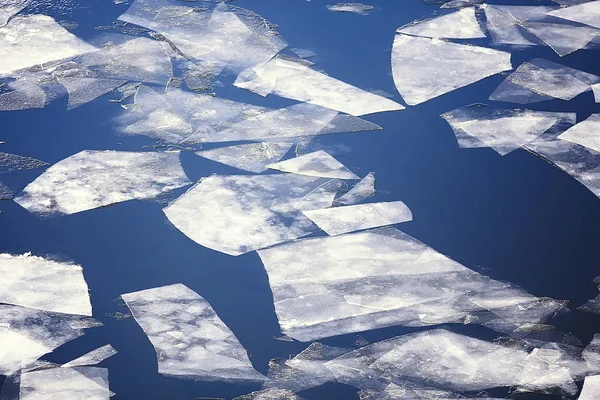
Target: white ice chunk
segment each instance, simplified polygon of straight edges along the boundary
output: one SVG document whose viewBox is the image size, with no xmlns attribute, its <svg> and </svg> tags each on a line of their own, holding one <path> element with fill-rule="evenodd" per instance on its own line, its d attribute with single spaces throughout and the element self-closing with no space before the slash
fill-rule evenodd
<svg viewBox="0 0 600 400">
<path fill-rule="evenodd" d="M 600 372 L 600 334 L 596 333 L 593 337 L 591 341 L 585 349 L 583 350 L 582 355 L 585 360 L 589 370 L 595 373 Z"/>
<path fill-rule="evenodd" d="M 87 52 L 96 50 L 96 48 L 79 39 L 65 29 L 49 16 L 41 15 L 27 15 L 13 17 L 7 25 L 0 27 L 0 45 L 3 50 L 3 55 L 0 61 L 0 75 L 5 75 L 21 69 L 51 61 L 68 58 Z"/>
<path fill-rule="evenodd" d="M 39 86 L 27 86 L 20 89 L 5 93 L 0 94 L 0 111 L 13 111 L 34 108 L 43 108 L 46 104 L 46 93 Z"/>
<path fill-rule="evenodd" d="M 192 240 L 206 247 L 232 255 L 237 255 L 307 235 L 318 230 L 316 226 L 300 213 L 301 211 L 331 206 L 341 181 L 321 179 L 292 174 L 278 174 L 255 176 L 213 176 L 203 179 L 163 210 L 170 222 Z"/>
<path fill-rule="evenodd" d="M 591 115 L 585 120 L 578 123 L 560 135 L 558 138 L 564 140 L 584 146 L 597 152 L 600 152 L 600 113 Z"/>
<path fill-rule="evenodd" d="M 442 41 L 438 39 L 430 39 L 397 34 L 395 38 L 392 50 L 392 69 L 394 81 L 399 92 L 408 105 L 415 105 L 473 83 L 487 77 L 506 70 L 512 69 L 509 53 L 486 48 L 459 44 Z"/>
<path fill-rule="evenodd" d="M 399 28 L 396 32 L 417 36 L 436 38 L 471 39 L 487 37 L 481 29 L 475 15 L 475 8 L 471 7 L 459 10 L 446 15 L 423 21 L 417 21 Z"/>
<path fill-rule="evenodd" d="M 352 205 L 357 203 L 374 195 L 375 193 L 375 175 L 372 171 L 347 192 L 343 195 L 336 199 L 335 203 L 341 205 Z"/>
<path fill-rule="evenodd" d="M 113 151 L 102 151 L 84 150 L 53 165 L 29 185 L 15 198 L 16 202 L 29 211 L 35 213 L 54 213 L 71 214 L 134 199 L 148 199 L 190 183 L 180 164 L 178 152 L 152 153 Z"/>
<path fill-rule="evenodd" d="M 336 12 L 348 12 L 363 15 L 368 15 L 370 11 L 374 10 L 373 6 L 360 3 L 338 3 L 333 5 L 327 5 L 328 10 Z"/>
<path fill-rule="evenodd" d="M 122 80 L 95 78 L 88 78 L 76 76 L 66 76 L 58 78 L 58 82 L 66 88 L 69 94 L 68 104 L 67 106 L 69 110 L 73 109 L 91 101 L 107 93 L 128 82 L 124 80 Z"/>
<path fill-rule="evenodd" d="M 109 344 L 96 349 L 62 365 L 61 367 L 65 368 L 70 367 L 89 366 L 96 365 L 111 357 L 118 352 Z"/>
<path fill-rule="evenodd" d="M 20 400 L 51 400 L 66 399 L 109 400 L 110 396 L 108 377 L 108 370 L 103 368 L 87 367 L 81 367 L 77 368 L 56 368 L 24 373 L 21 375 L 20 394 Z"/>
<path fill-rule="evenodd" d="M 401 201 L 373 203 L 330 208 L 319 210 L 304 211 L 304 215 L 306 216 L 330 236 L 338 235 L 350 232 L 388 225 L 398 224 L 412 220 L 412 213 L 408 207 Z"/>
<path fill-rule="evenodd" d="M 600 34 L 598 29 L 582 26 L 573 26 L 560 24 L 536 22 L 529 22 L 522 25 L 529 31 L 539 38 L 556 52 L 561 57 L 565 56 L 583 48 Z"/>
<path fill-rule="evenodd" d="M 301 156 L 268 165 L 268 168 L 285 172 L 296 174 L 325 178 L 346 179 L 361 179 L 341 163 L 325 151 L 320 150 L 315 152 L 302 155 Z"/>
<path fill-rule="evenodd" d="M 499 10 L 497 6 L 493 6 L 485 5 L 484 8 L 487 24 L 487 28 L 491 36 L 494 43 L 521 46 L 529 46 L 535 44 L 523 35 L 523 31 L 517 20 L 507 13 Z"/>
<path fill-rule="evenodd" d="M 82 267 L 78 265 L 57 262 L 26 253 L 21 255 L 0 254 L 0 302 L 54 312 L 92 316 L 92 309 L 88 292 L 88 287 L 84 279 Z"/>
<path fill-rule="evenodd" d="M 267 165 L 280 160 L 290 149 L 294 143 L 262 142 L 258 143 L 247 144 L 217 148 L 217 149 L 199 151 L 196 154 L 202 157 L 249 172 L 260 173 L 268 169 Z"/>
<path fill-rule="evenodd" d="M 356 116 L 386 111 L 401 110 L 403 106 L 387 98 L 368 92 L 309 68 L 309 66 L 295 60 L 281 57 L 276 57 L 267 62 L 246 70 L 240 73 L 235 82 L 235 86 L 252 91 L 260 95 L 265 96 L 271 93 L 283 97 L 318 105 Z"/>
<path fill-rule="evenodd" d="M 555 9 L 555 6 L 532 6 L 510 5 L 494 5 L 493 7 L 509 15 L 515 19 L 520 22 L 534 21 L 538 21 L 543 20 L 547 18 L 547 13 Z"/>
<path fill-rule="evenodd" d="M 600 375 L 595 375 L 593 376 L 589 376 L 585 377 L 583 388 L 578 399 L 579 400 L 595 400 L 600 398 Z"/>
<path fill-rule="evenodd" d="M 183 284 L 176 284 L 121 295 L 137 321 L 157 351 L 158 365 L 158 372 L 165 375 L 205 380 L 244 381 L 262 381 L 265 377 L 254 370 L 245 350 L 234 335 L 213 310 L 206 300 Z"/>
<path fill-rule="evenodd" d="M 15 15 L 25 8 L 30 0 L 0 0 L 0 26 L 6 25 L 8 21 L 11 17 Z"/>
<path fill-rule="evenodd" d="M 600 28 L 600 1 L 593 1 L 564 8 L 549 12 L 548 15 L 580 23 L 598 28 Z"/>
</svg>

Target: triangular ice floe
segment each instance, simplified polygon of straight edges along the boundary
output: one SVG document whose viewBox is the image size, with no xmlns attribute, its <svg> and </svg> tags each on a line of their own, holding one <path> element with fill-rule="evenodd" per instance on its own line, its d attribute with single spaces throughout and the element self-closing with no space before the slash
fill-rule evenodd
<svg viewBox="0 0 600 400">
<path fill-rule="evenodd" d="M 558 137 L 560 139 L 569 141 L 586 147 L 600 153 L 600 114 L 593 114 L 585 120 L 576 124 Z"/>
<path fill-rule="evenodd" d="M 315 152 L 302 155 L 298 157 L 268 165 L 268 168 L 281 171 L 295 174 L 319 177 L 323 178 L 346 179 L 361 179 L 341 163 L 326 152 L 320 150 Z"/>
<path fill-rule="evenodd" d="M 91 366 L 96 365 L 118 353 L 112 346 L 108 344 L 83 355 L 60 366 L 64 368 L 70 367 L 87 366 Z"/>
<path fill-rule="evenodd" d="M 600 1 L 597 0 L 569 7 L 561 8 L 557 10 L 549 12 L 548 15 L 580 23 L 598 28 L 600 28 Z"/>
</svg>

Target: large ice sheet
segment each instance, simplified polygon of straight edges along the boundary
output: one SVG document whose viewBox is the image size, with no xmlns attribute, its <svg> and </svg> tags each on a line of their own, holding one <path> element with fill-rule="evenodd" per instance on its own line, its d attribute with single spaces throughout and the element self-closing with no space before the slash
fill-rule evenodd
<svg viewBox="0 0 600 400">
<path fill-rule="evenodd" d="M 283 332 L 287 335 L 302 341 L 397 325 L 422 326 L 453 322 L 483 324 L 497 330 L 512 331 L 525 323 L 538 323 L 563 308 L 562 303 L 551 299 L 534 297 L 516 286 L 494 280 L 473 271 L 439 253 L 413 238 L 393 228 L 381 228 L 375 230 L 337 236 L 305 239 L 258 251 L 269 277 L 269 282 L 273 293 L 276 312 Z"/>
<path fill-rule="evenodd" d="M 280 160 L 293 146 L 292 142 L 283 143 L 273 142 L 263 142 L 224 147 L 196 152 L 196 154 L 202 157 L 243 170 L 256 173 L 260 173 L 268 169 L 267 165 Z"/>
<path fill-rule="evenodd" d="M 386 111 L 401 110 L 403 106 L 389 99 L 363 90 L 314 70 L 304 63 L 292 59 L 281 57 L 275 57 L 267 62 L 252 68 L 247 69 L 239 74 L 234 85 L 241 88 L 249 90 L 263 96 L 271 94 L 325 107 L 356 116 Z"/>
<path fill-rule="evenodd" d="M 412 220 L 412 213 L 408 207 L 401 201 L 373 203 L 345 206 L 318 210 L 305 211 L 304 215 L 310 219 L 321 229 L 331 236 L 388 225 L 396 224 Z"/>
<path fill-rule="evenodd" d="M 300 213 L 300 211 L 330 207 L 342 181 L 313 178 L 292 174 L 277 174 L 256 176 L 212 176 L 203 179 L 163 210 L 170 222 L 178 229 L 192 240 L 206 247 L 231 255 L 239 255 L 257 249 L 302 237 L 318 230 L 316 226 Z"/>
<path fill-rule="evenodd" d="M 561 24 L 538 22 L 530 22 L 522 24 L 525 28 L 539 38 L 556 52 L 559 56 L 563 57 L 576 51 L 583 48 L 600 34 L 598 29 L 582 26 L 574 26 Z"/>
<path fill-rule="evenodd" d="M 85 150 L 56 163 L 30 184 L 16 197 L 15 201 L 30 212 L 43 214 L 50 213 L 71 214 L 134 199 L 148 199 L 191 183 L 182 168 L 179 159 L 179 152 L 150 153 L 138 152 Z"/>
<path fill-rule="evenodd" d="M 475 8 L 469 7 L 438 17 L 429 20 L 413 22 L 398 29 L 397 32 L 410 35 L 434 38 L 459 39 L 468 39 L 483 38 L 487 36 L 481 29 L 475 15 Z"/>
<path fill-rule="evenodd" d="M 295 174 L 325 178 L 346 179 L 361 179 L 341 163 L 322 149 L 315 152 L 310 153 L 276 163 L 268 165 L 268 168 Z"/>
<path fill-rule="evenodd" d="M 21 255 L 0 254 L 0 302 L 10 304 L 54 312 L 92 316 L 92 309 L 87 284 L 84 279 L 82 267 L 78 265 L 58 262 L 26 253 Z"/>
<path fill-rule="evenodd" d="M 375 194 L 375 174 L 372 172 L 366 176 L 362 179 L 354 186 L 344 194 L 335 200 L 335 203 L 339 205 L 351 205 L 355 204 L 372 196 Z"/>
<path fill-rule="evenodd" d="M 593 1 L 560 9 L 549 12 L 548 15 L 580 23 L 598 28 L 600 28 L 600 1 Z"/>
<path fill-rule="evenodd" d="M 558 137 L 560 139 L 584 146 L 599 153 L 600 151 L 600 114 L 592 114 L 585 120 L 576 124 Z"/>
<path fill-rule="evenodd" d="M 373 6 L 360 3 L 339 3 L 332 5 L 327 5 L 328 10 L 336 12 L 349 12 L 362 15 L 368 15 L 374 8 Z"/>
<path fill-rule="evenodd" d="M 595 400 L 600 398 L 600 375 L 596 375 L 590 376 L 585 377 L 584 384 L 578 400 Z"/>
<path fill-rule="evenodd" d="M 158 372 L 165 375 L 205 380 L 244 381 L 262 381 L 265 377 L 254 370 L 245 350 L 234 335 L 217 315 L 206 300 L 183 284 L 176 284 L 121 295 L 137 322 L 142 328 L 156 350 L 158 362 Z"/>
<path fill-rule="evenodd" d="M 510 53 L 503 52 L 486 48 L 447 42 L 436 39 L 432 39 L 396 34 L 392 50 L 392 69 L 394 81 L 399 92 L 408 105 L 416 105 L 454 90 L 471 84 L 489 76 L 511 69 Z"/>
<path fill-rule="evenodd" d="M 20 393 L 20 400 L 51 400 L 66 399 L 109 400 L 110 394 L 108 376 L 108 370 L 103 368 L 89 367 L 80 367 L 76 368 L 56 368 L 30 372 L 21 374 Z"/>
<path fill-rule="evenodd" d="M 96 365 L 118 353 L 112 346 L 108 344 L 83 355 L 62 365 L 63 368 L 85 366 L 89 366 Z"/>
</svg>

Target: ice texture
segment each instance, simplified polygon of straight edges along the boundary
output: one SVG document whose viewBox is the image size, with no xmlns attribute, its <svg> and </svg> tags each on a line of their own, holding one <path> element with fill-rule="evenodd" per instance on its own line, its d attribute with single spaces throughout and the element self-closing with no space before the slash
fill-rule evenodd
<svg viewBox="0 0 600 400">
<path fill-rule="evenodd" d="M 580 23 L 594 27 L 600 28 L 600 1 L 592 1 L 585 3 L 571 6 L 548 12 L 548 15 Z"/>
<path fill-rule="evenodd" d="M 584 384 L 578 400 L 595 400 L 600 398 L 600 375 L 589 376 L 585 377 Z"/>
<path fill-rule="evenodd" d="M 396 31 L 399 33 L 432 38 L 461 39 L 468 39 L 483 38 L 487 36 L 481 29 L 475 15 L 475 8 L 470 7 L 468 8 L 463 8 L 458 11 L 431 19 L 423 21 L 417 21 L 401 27 Z"/>
<path fill-rule="evenodd" d="M 80 367 L 76 368 L 55 368 L 23 373 L 20 379 L 20 400 L 42 400 L 73 399 L 100 400 L 109 400 L 110 394 L 108 376 L 108 370 L 103 368 L 89 367 Z"/>
<path fill-rule="evenodd" d="M 344 179 L 361 179 L 341 163 L 322 149 L 315 152 L 310 153 L 276 163 L 268 165 L 268 168 L 295 174 L 325 178 Z"/>
<path fill-rule="evenodd" d="M 179 159 L 179 152 L 150 153 L 139 152 L 84 150 L 53 165 L 26 187 L 14 200 L 31 213 L 50 214 L 71 214 L 134 199 L 148 199 L 191 183 L 182 168 Z"/>
<path fill-rule="evenodd" d="M 94 350 L 64 364 L 60 367 L 66 368 L 68 367 L 91 366 L 96 365 L 118 353 L 112 346 L 108 344 Z"/>
<path fill-rule="evenodd" d="M 212 381 L 262 381 L 265 377 L 254 370 L 245 350 L 234 335 L 218 316 L 206 300 L 183 284 L 170 285 L 121 295 L 134 317 L 146 334 L 157 352 L 158 366 L 158 373 L 170 376 Z"/>
<path fill-rule="evenodd" d="M 42 168 L 51 165 L 46 162 L 34 158 L 12 154 L 8 153 L 0 152 L 0 174 L 10 173 L 19 171 L 24 170 L 28 170 Z"/>
<path fill-rule="evenodd" d="M 599 153 L 600 151 L 600 114 L 592 114 L 586 119 L 578 123 L 557 137 L 560 139 L 584 146 Z"/>
<path fill-rule="evenodd" d="M 43 108 L 46 104 L 46 93 L 38 86 L 31 85 L 23 87 L 23 88 L 0 94 L 0 111 L 13 111 L 34 108 Z"/>
<path fill-rule="evenodd" d="M 196 154 L 202 157 L 249 172 L 260 173 L 268 169 L 267 165 L 280 160 L 292 147 L 294 143 L 262 142 L 260 143 L 255 143 L 224 147 L 196 152 Z"/>
<path fill-rule="evenodd" d="M 368 15 L 370 11 L 374 10 L 373 6 L 360 3 L 339 3 L 332 5 L 327 5 L 328 10 L 335 12 L 348 12 L 357 14 L 362 15 Z"/>
<path fill-rule="evenodd" d="M 375 175 L 372 171 L 344 194 L 335 200 L 336 205 L 351 205 L 355 204 L 372 196 L 375 194 Z"/>
</svg>

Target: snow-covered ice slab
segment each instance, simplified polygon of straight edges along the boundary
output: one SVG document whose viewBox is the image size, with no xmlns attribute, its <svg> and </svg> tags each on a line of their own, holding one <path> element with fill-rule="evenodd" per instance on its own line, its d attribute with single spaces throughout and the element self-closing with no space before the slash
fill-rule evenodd
<svg viewBox="0 0 600 400">
<path fill-rule="evenodd" d="M 560 135 L 558 138 L 564 140 L 587 147 L 588 148 L 597 152 L 600 152 L 600 114 L 592 114 L 585 120 L 578 123 Z"/>
<path fill-rule="evenodd" d="M 285 172 L 296 174 L 325 178 L 344 179 L 361 179 L 341 163 L 322 149 L 315 152 L 310 153 L 276 163 L 268 165 L 268 168 Z"/>
<path fill-rule="evenodd" d="M 401 201 L 373 203 L 336 207 L 318 210 L 305 211 L 304 214 L 306 216 L 330 236 L 338 235 L 355 231 L 402 223 L 412 220 L 412 213 L 408 207 Z"/>
<path fill-rule="evenodd" d="M 73 57 L 79 54 L 96 50 L 96 48 L 79 39 L 64 28 L 49 16 L 41 15 L 27 15 L 13 17 L 7 25 L 0 27 L 0 46 L 3 50 L 3 55 L 0 61 L 0 75 L 6 75 L 18 70 L 51 61 Z"/>
<path fill-rule="evenodd" d="M 452 260 L 396 229 L 388 228 L 336 236 L 305 239 L 258 251 L 269 277 L 277 315 L 284 334 L 302 341 L 398 325 L 411 326 L 422 326 L 453 322 L 483 324 L 499 331 L 512 331 L 525 323 L 538 323 L 563 308 L 562 303 L 551 299 L 535 297 L 512 285 L 494 280 L 475 272 Z"/>
<path fill-rule="evenodd" d="M 82 267 L 78 265 L 58 262 L 26 253 L 21 255 L 0 254 L 0 302 L 10 304 L 53 312 L 91 316 L 92 310 L 87 284 L 84 278 Z"/>
<path fill-rule="evenodd" d="M 585 377 L 584 384 L 578 400 L 595 400 L 600 398 L 600 375 L 596 375 L 590 376 Z"/>
<path fill-rule="evenodd" d="M 254 369 L 245 350 L 231 331 L 217 315 L 206 300 L 183 284 L 176 284 L 121 295 L 131 311 L 135 319 L 142 328 L 156 350 L 158 362 L 158 372 L 165 375 L 213 381 L 261 381 L 266 378 Z"/>
<path fill-rule="evenodd" d="M 361 180 L 347 192 L 335 200 L 335 204 L 340 205 L 351 205 L 355 204 L 372 196 L 375 194 L 375 174 L 371 172 Z"/>
<path fill-rule="evenodd" d="M 392 69 L 394 81 L 399 92 L 408 105 L 416 105 L 454 90 L 463 87 L 500 72 L 512 69 L 510 53 L 474 46 L 453 43 L 435 39 L 416 37 L 400 34 L 396 34 L 392 50 Z"/>
<path fill-rule="evenodd" d="M 600 1 L 597 0 L 556 10 L 549 12 L 548 15 L 580 23 L 598 28 L 600 28 Z"/>
<path fill-rule="evenodd" d="M 429 20 L 413 22 L 398 29 L 397 32 L 400 33 L 431 38 L 460 39 L 468 39 L 483 38 L 487 36 L 481 29 L 475 15 L 475 8 L 469 7 L 438 17 Z"/>
<path fill-rule="evenodd" d="M 134 199 L 148 199 L 191 183 L 182 169 L 179 158 L 179 152 L 166 152 L 162 153 L 84 150 L 53 165 L 29 185 L 16 197 L 15 201 L 30 212 L 45 214 L 71 214 Z"/>
<path fill-rule="evenodd" d="M 79 367 L 77 368 L 56 368 L 24 373 L 21 375 L 20 392 L 20 400 L 50 400 L 65 399 L 110 400 L 110 395 L 108 375 L 108 370 L 103 368 L 89 367 Z"/>
<path fill-rule="evenodd" d="M 185 235 L 200 245 L 231 255 L 238 255 L 258 249 L 301 237 L 319 230 L 312 222 L 301 214 L 301 211 L 330 207 L 342 181 L 315 178 L 292 174 L 275 174 L 257 176 L 213 176 L 203 179 L 163 210 L 170 222 Z"/>
<path fill-rule="evenodd" d="M 239 74 L 234 84 L 237 87 L 249 90 L 263 96 L 271 94 L 325 107 L 356 116 L 386 111 L 401 110 L 403 106 L 389 99 L 363 90 L 314 70 L 304 63 L 296 60 L 282 57 L 275 57 L 267 62 L 245 70 Z"/>
<path fill-rule="evenodd" d="M 575 114 L 567 113 L 560 113 L 515 109 L 499 109 L 481 104 L 476 104 L 454 110 L 441 115 L 453 129 L 460 147 L 465 148 L 473 148 L 490 147 L 500 154 L 505 155 L 534 140 L 560 121 L 571 120 Z"/>
<path fill-rule="evenodd" d="M 196 152 L 196 154 L 207 159 L 211 160 L 243 170 L 256 173 L 260 173 L 268 169 L 269 164 L 279 161 L 293 146 L 292 142 L 285 143 L 277 142 L 262 142 L 260 143 L 255 143 L 224 147 Z"/>
<path fill-rule="evenodd" d="M 91 366 L 96 365 L 118 353 L 112 346 L 108 344 L 94 350 L 64 364 L 60 367 L 66 368 L 68 367 Z"/>
<path fill-rule="evenodd" d="M 537 22 L 530 22 L 522 24 L 525 28 L 539 38 L 556 52 L 559 56 L 563 57 L 585 47 L 600 34 L 600 30 L 593 28 L 582 26 L 574 26 L 561 24 Z"/>
<path fill-rule="evenodd" d="M 370 11 L 374 10 L 373 6 L 360 3 L 338 3 L 333 5 L 327 5 L 328 10 L 335 12 L 348 12 L 363 15 L 368 15 Z"/>
</svg>

